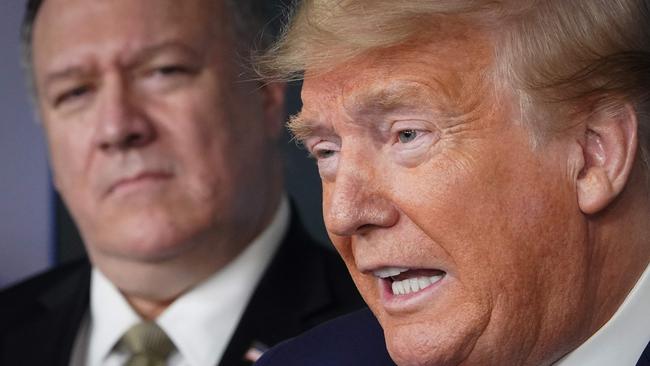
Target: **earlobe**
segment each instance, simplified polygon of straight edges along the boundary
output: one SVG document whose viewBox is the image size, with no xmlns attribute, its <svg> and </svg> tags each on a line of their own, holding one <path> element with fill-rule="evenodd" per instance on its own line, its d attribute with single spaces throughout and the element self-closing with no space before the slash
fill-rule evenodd
<svg viewBox="0 0 650 366">
<path fill-rule="evenodd" d="M 619 195 L 626 185 L 634 163 L 638 144 L 637 131 L 637 120 L 635 112 L 631 105 L 627 104 L 614 112 L 610 110 L 600 111 L 590 117 L 586 124 L 586 129 L 582 144 L 583 165 L 576 183 L 578 203 L 582 212 L 586 214 L 594 214 L 604 209 Z"/>
</svg>

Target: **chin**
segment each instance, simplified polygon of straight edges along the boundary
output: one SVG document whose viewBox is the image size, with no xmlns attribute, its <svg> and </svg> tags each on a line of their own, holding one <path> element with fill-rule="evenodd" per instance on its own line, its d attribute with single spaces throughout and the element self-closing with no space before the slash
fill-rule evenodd
<svg viewBox="0 0 650 366">
<path fill-rule="evenodd" d="M 390 329 L 385 332 L 388 351 L 395 362 L 400 366 L 445 366 L 458 365 L 468 356 L 468 351 L 461 340 L 460 344 L 455 344 L 457 340 L 452 337 L 447 339 L 447 332 L 436 332 L 439 327 L 422 324 L 411 324 Z"/>
<path fill-rule="evenodd" d="M 118 257 L 123 257 L 150 262 L 161 261 L 174 257 L 187 250 L 191 242 L 191 234 L 195 231 L 180 226 L 163 217 L 152 215 L 143 217 L 124 217 L 106 230 L 97 234 L 96 240 L 90 240 L 86 245 L 94 245 L 103 252 L 112 254 Z"/>
<path fill-rule="evenodd" d="M 385 314 L 379 318 L 384 331 L 388 350 L 394 361 L 400 366 L 453 366 L 465 364 L 479 365 L 483 363 L 465 362 L 471 359 L 476 360 L 478 355 L 474 353 L 479 338 L 483 336 L 490 319 L 489 312 L 485 308 L 469 302 L 465 302 L 431 309 L 427 309 L 419 313 L 403 314 L 396 316 Z"/>
</svg>

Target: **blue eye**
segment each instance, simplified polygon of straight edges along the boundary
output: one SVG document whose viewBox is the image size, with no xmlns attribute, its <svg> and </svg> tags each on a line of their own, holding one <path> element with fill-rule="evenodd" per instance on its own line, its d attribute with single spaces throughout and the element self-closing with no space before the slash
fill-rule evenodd
<svg viewBox="0 0 650 366">
<path fill-rule="evenodd" d="M 318 150 L 313 153 L 315 154 L 313 154 L 316 159 L 325 159 L 330 157 L 335 154 L 335 151 L 333 150 L 321 149 L 323 150 Z"/>
<path fill-rule="evenodd" d="M 184 74 L 189 72 L 187 68 L 179 65 L 169 65 L 167 66 L 163 66 L 157 69 L 156 73 L 160 75 L 169 76 L 177 74 Z"/>
<path fill-rule="evenodd" d="M 417 136 L 417 132 L 418 131 L 410 129 L 412 130 L 405 130 L 398 132 L 398 139 L 400 143 L 408 143 L 414 140 Z"/>
</svg>

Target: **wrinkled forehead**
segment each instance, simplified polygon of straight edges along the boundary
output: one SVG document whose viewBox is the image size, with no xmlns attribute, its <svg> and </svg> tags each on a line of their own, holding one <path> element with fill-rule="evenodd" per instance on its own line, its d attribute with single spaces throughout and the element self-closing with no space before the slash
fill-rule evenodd
<svg viewBox="0 0 650 366">
<path fill-rule="evenodd" d="M 145 50 L 154 48 L 163 44 L 176 44 L 200 52 L 216 49 L 229 49 L 226 39 L 231 39 L 228 26 L 224 24 L 227 17 L 224 13 L 225 8 L 220 0 L 98 0 L 45 0 L 35 20 L 32 44 L 32 58 L 35 81 L 38 89 L 46 76 L 70 69 L 87 69 L 118 62 L 125 66 Z"/>
<path fill-rule="evenodd" d="M 303 113 L 308 114 L 311 110 L 337 101 L 345 105 L 369 104 L 375 106 L 381 105 L 389 107 L 400 100 L 404 101 L 423 102 L 433 98 L 444 99 L 449 103 L 462 103 L 469 100 L 480 91 L 480 86 L 485 85 L 492 69 L 493 63 L 492 46 L 488 39 L 468 27 L 452 27 L 452 31 L 437 31 L 389 48 L 369 51 L 346 62 L 336 65 L 328 70 L 306 69 L 302 93 Z"/>
<path fill-rule="evenodd" d="M 164 36 L 168 34 L 206 39 L 216 32 L 212 24 L 223 24 L 227 18 L 224 14 L 220 19 L 214 18 L 224 13 L 222 1 L 214 0 L 109 0 L 45 0 L 35 18 L 33 38 L 33 50 L 36 56 L 40 53 L 48 54 L 69 46 L 90 44 L 97 41 L 97 37 L 114 38 L 116 42 L 125 43 L 119 36 L 128 37 L 132 43 Z"/>
<path fill-rule="evenodd" d="M 135 1 L 131 0 L 44 0 L 41 4 L 35 18 L 35 25 L 42 23 L 61 27 L 79 18 L 85 18 L 89 23 L 99 20 L 102 14 L 117 13 L 123 15 L 123 22 L 138 20 L 145 23 L 157 20 L 166 21 L 174 21 L 188 26 L 199 20 L 217 20 L 213 18 L 215 14 L 219 14 L 224 6 L 224 0 L 139 0 Z M 184 19 L 187 22 L 179 22 Z"/>
</svg>

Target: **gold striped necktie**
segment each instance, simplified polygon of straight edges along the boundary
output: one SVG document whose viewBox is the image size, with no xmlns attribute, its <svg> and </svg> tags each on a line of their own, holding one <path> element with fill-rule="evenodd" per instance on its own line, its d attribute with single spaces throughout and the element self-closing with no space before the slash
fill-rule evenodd
<svg viewBox="0 0 650 366">
<path fill-rule="evenodd" d="M 168 357 L 175 348 L 173 343 L 162 329 L 154 322 L 147 321 L 139 323 L 131 327 L 122 337 L 119 344 L 132 355 L 124 365 L 126 366 L 165 366 Z"/>
</svg>

